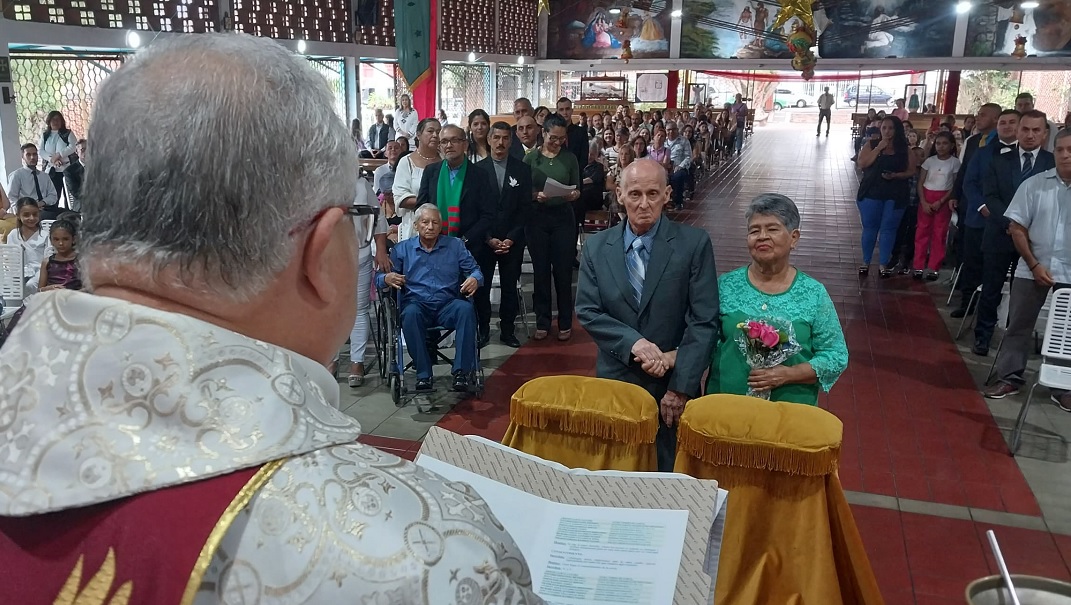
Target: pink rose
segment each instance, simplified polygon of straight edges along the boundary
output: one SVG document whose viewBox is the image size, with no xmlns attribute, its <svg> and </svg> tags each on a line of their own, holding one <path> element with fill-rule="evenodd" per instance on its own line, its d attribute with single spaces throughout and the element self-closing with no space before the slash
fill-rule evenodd
<svg viewBox="0 0 1071 605">
<path fill-rule="evenodd" d="M 780 343 L 780 336 L 776 329 L 767 326 L 760 336 L 762 343 L 768 348 L 774 348 Z"/>
<path fill-rule="evenodd" d="M 747 325 L 748 333 L 748 337 L 752 339 L 760 339 L 764 325 L 758 322 L 749 322 Z"/>
</svg>

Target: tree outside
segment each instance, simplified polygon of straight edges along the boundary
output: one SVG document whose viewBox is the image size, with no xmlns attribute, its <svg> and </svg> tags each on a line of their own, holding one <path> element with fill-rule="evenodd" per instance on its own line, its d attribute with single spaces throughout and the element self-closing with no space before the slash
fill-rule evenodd
<svg viewBox="0 0 1071 605">
<path fill-rule="evenodd" d="M 997 103 L 1006 108 L 1014 107 L 1015 99 L 1020 87 L 1020 74 L 1016 72 L 985 70 L 987 71 L 962 71 L 957 112 L 961 114 L 974 113 L 984 104 L 990 102 Z"/>
</svg>

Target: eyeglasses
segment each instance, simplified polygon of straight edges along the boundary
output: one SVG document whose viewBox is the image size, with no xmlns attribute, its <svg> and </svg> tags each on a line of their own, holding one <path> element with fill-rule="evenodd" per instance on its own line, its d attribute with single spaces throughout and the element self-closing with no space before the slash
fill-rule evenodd
<svg viewBox="0 0 1071 605">
<path fill-rule="evenodd" d="M 466 140 L 461 138 L 440 138 L 440 145 L 447 146 L 455 144 L 460 144 L 466 142 Z"/>
<path fill-rule="evenodd" d="M 322 209 L 309 219 L 292 228 L 287 235 L 291 237 L 303 232 L 319 222 L 328 211 L 337 208 L 343 209 L 352 219 L 355 225 L 363 229 L 362 234 L 365 236 L 361 247 L 368 245 L 374 237 L 375 226 L 381 209 L 371 206 L 341 205 L 327 207 Z"/>
<path fill-rule="evenodd" d="M 567 136 L 547 135 L 546 139 L 550 142 L 563 143 L 567 141 Z"/>
</svg>

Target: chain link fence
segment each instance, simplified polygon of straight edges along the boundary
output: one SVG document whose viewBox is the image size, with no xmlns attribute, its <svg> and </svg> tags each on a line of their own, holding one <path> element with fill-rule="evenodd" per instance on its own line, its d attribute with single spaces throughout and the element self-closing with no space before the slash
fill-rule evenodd
<svg viewBox="0 0 1071 605">
<path fill-rule="evenodd" d="M 533 81 L 535 77 L 534 68 L 529 66 L 513 65 L 503 65 L 499 64 L 497 70 L 497 114 L 513 114 L 513 103 L 517 98 L 526 97 L 532 100 L 533 94 Z"/>
<path fill-rule="evenodd" d="M 440 100 L 440 107 L 446 112 L 449 123 L 465 126 L 467 122 L 467 116 L 470 111 L 477 108 L 485 108 L 490 106 L 490 68 L 486 65 L 452 64 L 443 64 L 442 69 L 442 84 Z"/>
<path fill-rule="evenodd" d="M 346 89 L 345 64 L 343 59 L 335 58 L 313 58 L 308 59 L 310 65 L 327 80 L 334 97 L 334 103 L 337 114 L 345 120 L 347 115 L 346 106 Z"/>
<path fill-rule="evenodd" d="M 68 127 L 81 138 L 86 136 L 96 91 L 105 78 L 122 65 L 124 55 L 101 53 L 90 55 L 67 53 L 29 54 L 13 52 L 10 60 L 13 89 L 18 120 L 20 143 L 37 142 L 45 128 L 44 121 L 50 111 L 57 110 L 63 113 Z"/>
<path fill-rule="evenodd" d="M 556 104 L 557 99 L 560 98 L 559 89 L 558 73 L 551 71 L 539 71 L 538 94 L 538 100 L 535 105 L 541 105 L 549 107 Z"/>
</svg>

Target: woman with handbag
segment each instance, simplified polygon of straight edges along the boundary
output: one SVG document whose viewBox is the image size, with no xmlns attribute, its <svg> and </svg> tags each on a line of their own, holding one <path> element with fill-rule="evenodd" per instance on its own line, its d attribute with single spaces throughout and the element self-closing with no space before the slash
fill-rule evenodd
<svg viewBox="0 0 1071 605">
<path fill-rule="evenodd" d="M 45 169 L 53 182 L 56 190 L 61 197 L 66 194 L 66 205 L 68 209 L 76 212 L 80 212 L 80 204 L 76 195 L 80 193 L 83 170 L 75 150 L 79 139 L 67 126 L 63 114 L 58 111 L 50 111 L 45 122 L 46 126 L 38 145 L 40 155 L 45 164 Z M 52 209 L 45 207 L 45 211 L 53 210 L 58 212 L 58 208 Z"/>
</svg>

